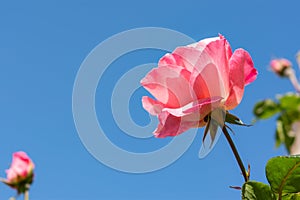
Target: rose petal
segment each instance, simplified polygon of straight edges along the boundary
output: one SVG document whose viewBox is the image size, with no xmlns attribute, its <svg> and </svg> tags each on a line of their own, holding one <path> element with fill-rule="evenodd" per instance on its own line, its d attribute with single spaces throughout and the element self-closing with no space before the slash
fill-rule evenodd
<svg viewBox="0 0 300 200">
<path fill-rule="evenodd" d="M 202 53 L 202 49 L 198 49 L 193 47 L 194 46 L 187 46 L 183 47 L 180 47 L 176 48 L 172 54 L 178 56 L 176 57 L 180 57 L 181 59 L 185 64 L 186 69 L 191 72 L 193 72 L 195 64 L 197 63 L 198 59 L 198 58 L 201 54 Z"/>
<path fill-rule="evenodd" d="M 229 61 L 230 63 L 230 94 L 225 104 L 227 110 L 230 110 L 234 108 L 241 102 L 244 92 L 244 87 L 248 81 L 248 83 L 249 83 L 254 80 L 255 80 L 257 73 L 256 69 L 253 67 L 253 63 L 249 53 L 242 49 L 237 49 L 233 54 Z"/>
<path fill-rule="evenodd" d="M 248 52 L 242 49 L 238 49 L 235 51 L 244 51 L 245 61 L 244 68 L 245 84 L 246 85 L 247 85 L 254 81 L 255 80 L 256 80 L 258 73 L 256 69 L 254 68 L 254 64 L 250 55 Z"/>
<path fill-rule="evenodd" d="M 12 182 L 14 180 L 18 178 L 18 174 L 12 169 L 8 169 L 7 171 L 6 169 L 7 178 L 8 182 Z"/>
<path fill-rule="evenodd" d="M 216 97 L 211 99 L 204 99 L 198 102 L 194 102 L 193 104 L 189 104 L 185 107 L 176 109 L 164 108 L 158 116 L 160 122 L 157 128 L 154 133 L 156 137 L 163 137 L 179 135 L 190 128 L 199 127 L 203 126 L 206 123 L 203 123 L 203 119 L 216 108 L 220 107 L 222 98 L 220 97 Z"/>
<path fill-rule="evenodd" d="M 200 74 L 196 69 L 194 72 L 191 77 L 191 79 L 190 83 L 192 91 L 195 95 L 196 95 L 197 99 L 209 98 L 213 96 L 222 96 L 224 99 L 226 95 L 224 93 L 223 84 L 221 81 L 221 79 L 217 70 L 217 68 L 214 64 L 210 63 L 209 62 L 202 70 Z"/>
<path fill-rule="evenodd" d="M 145 110 L 146 110 L 152 115 L 159 115 L 157 114 L 161 113 L 162 109 L 163 109 L 164 105 L 158 101 L 154 100 L 147 96 L 143 96 L 142 99 L 142 104 Z"/>
<path fill-rule="evenodd" d="M 216 40 L 207 45 L 200 55 L 196 64 L 193 72 L 191 76 L 191 85 L 193 85 L 194 90 L 198 98 L 205 98 L 215 96 L 220 96 L 225 99 L 227 99 L 229 92 L 229 66 L 227 58 L 229 55 L 226 54 L 230 53 L 230 47 L 226 47 L 227 42 L 226 39 L 219 39 L 221 40 Z"/>
<path fill-rule="evenodd" d="M 225 39 L 225 45 L 226 55 L 228 55 L 228 60 L 231 57 L 232 53 L 232 51 L 230 45 L 223 35 L 219 34 L 219 37 L 207 38 L 200 41 L 196 43 L 189 45 L 187 46 L 191 46 L 197 49 L 202 51 L 206 46 L 212 42 L 216 41 L 221 39 L 221 40 Z"/>
<path fill-rule="evenodd" d="M 148 73 L 144 79 L 142 79 L 141 84 L 159 101 L 167 107 L 173 108 L 177 108 L 187 104 L 193 100 L 193 99 L 190 93 L 188 80 L 191 73 L 184 68 L 179 66 L 169 65 L 165 65 L 154 69 Z"/>
<path fill-rule="evenodd" d="M 191 128 L 196 127 L 197 127 L 199 122 L 196 120 L 192 120 L 191 121 L 190 116 L 177 117 L 173 115 L 166 111 L 163 111 L 162 113 L 158 115 L 159 123 L 157 128 L 154 132 L 155 137 L 159 138 L 163 138 L 169 136 L 175 136 L 180 134 L 186 131 Z"/>
<path fill-rule="evenodd" d="M 186 62 L 184 58 L 176 54 L 172 53 L 168 53 L 165 55 L 159 60 L 158 67 L 160 67 L 168 65 L 179 66 L 186 69 L 187 70 L 191 72 L 190 70 L 194 69 L 193 68 L 188 62 Z"/>
</svg>

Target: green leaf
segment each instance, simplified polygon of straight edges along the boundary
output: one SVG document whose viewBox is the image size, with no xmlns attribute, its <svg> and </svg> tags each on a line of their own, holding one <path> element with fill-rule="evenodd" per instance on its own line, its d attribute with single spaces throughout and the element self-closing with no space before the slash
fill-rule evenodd
<svg viewBox="0 0 300 200">
<path fill-rule="evenodd" d="M 281 157 L 276 157 L 269 160 L 266 166 L 266 175 L 269 183 L 270 183 L 272 191 L 278 195 L 283 197 L 283 199 L 287 198 L 288 199 L 297 199 L 299 198 L 300 188 L 300 156 L 279 156 Z"/>
<path fill-rule="evenodd" d="M 267 99 L 263 101 L 258 102 L 255 106 L 253 111 L 257 119 L 265 119 L 269 118 L 278 113 L 279 115 L 276 124 L 276 132 L 275 136 L 276 141 L 275 144 L 277 148 L 282 144 L 284 144 L 287 151 L 290 153 L 290 149 L 294 142 L 294 137 L 291 133 L 293 123 L 300 120 L 300 95 L 291 93 L 289 93 L 276 98 L 278 99 L 278 103 L 270 99 Z"/>
<path fill-rule="evenodd" d="M 300 194 L 298 193 L 294 193 L 296 194 L 287 194 L 283 196 L 282 197 L 283 200 L 300 200 Z"/>
<path fill-rule="evenodd" d="M 291 93 L 280 97 L 279 100 L 279 101 L 281 108 L 285 109 L 286 110 L 297 110 L 298 112 L 300 105 L 300 96 L 296 94 Z"/>
<path fill-rule="evenodd" d="M 277 113 L 280 112 L 280 108 L 278 104 L 272 100 L 271 99 L 267 99 L 262 101 L 261 101 L 257 103 L 256 104 L 253 111 L 254 115 L 259 119 L 266 119 L 271 117 Z"/>
<path fill-rule="evenodd" d="M 242 188 L 242 200 L 274 200 L 275 198 L 275 197 L 271 190 L 270 186 L 260 182 L 253 181 L 249 181 L 245 183 L 244 184 Z"/>
<path fill-rule="evenodd" d="M 288 152 L 290 153 L 290 149 L 293 143 L 295 138 L 291 136 L 290 136 L 289 132 L 290 134 L 292 123 L 296 120 L 290 116 L 289 115 L 288 113 L 282 113 L 278 118 L 276 124 L 276 147 L 279 147 L 281 143 L 285 144 L 285 146 Z"/>
</svg>

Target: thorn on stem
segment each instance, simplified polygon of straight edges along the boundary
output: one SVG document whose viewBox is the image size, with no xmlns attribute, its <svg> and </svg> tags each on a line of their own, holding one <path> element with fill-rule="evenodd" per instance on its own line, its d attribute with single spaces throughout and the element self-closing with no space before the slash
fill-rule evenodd
<svg viewBox="0 0 300 200">
<path fill-rule="evenodd" d="M 232 189 L 240 190 L 243 189 L 239 186 L 228 186 Z"/>
</svg>

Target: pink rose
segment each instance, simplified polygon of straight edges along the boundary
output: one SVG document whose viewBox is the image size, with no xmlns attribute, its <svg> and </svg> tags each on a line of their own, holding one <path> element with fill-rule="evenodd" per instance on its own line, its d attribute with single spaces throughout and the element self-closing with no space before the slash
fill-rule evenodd
<svg viewBox="0 0 300 200">
<path fill-rule="evenodd" d="M 159 122 L 157 129 L 154 132 L 154 136 L 162 138 L 168 136 L 176 136 L 191 128 L 201 127 L 206 125 L 206 121 L 205 117 L 218 108 L 229 110 L 233 109 L 241 102 L 244 91 L 244 86 L 250 83 L 256 79 L 257 73 L 249 53 L 242 49 L 237 49 L 233 54 L 229 44 L 225 38 L 221 35 L 218 37 L 205 39 L 193 44 L 183 47 L 176 48 L 173 53 L 167 54 L 160 59 L 158 66 L 148 73 L 141 81 L 142 86 L 150 92 L 157 100 L 144 96 L 142 99 L 143 106 L 150 114 L 158 116 Z"/>
<path fill-rule="evenodd" d="M 280 76 L 286 76 L 289 75 L 285 73 L 287 68 L 288 69 L 291 68 L 292 65 L 290 61 L 286 59 L 283 58 L 279 59 L 274 59 L 270 62 L 270 66 L 273 72 L 274 72 Z"/>
<path fill-rule="evenodd" d="M 25 152 L 20 151 L 13 154 L 13 159 L 10 168 L 6 171 L 7 175 L 7 179 L 5 183 L 14 188 L 19 190 L 21 187 L 22 193 L 26 184 L 31 184 L 33 177 L 34 164 Z"/>
</svg>

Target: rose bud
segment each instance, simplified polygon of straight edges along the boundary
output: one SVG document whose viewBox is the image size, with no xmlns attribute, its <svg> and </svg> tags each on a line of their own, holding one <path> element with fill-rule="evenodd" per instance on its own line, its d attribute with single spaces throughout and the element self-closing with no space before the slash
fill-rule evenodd
<svg viewBox="0 0 300 200">
<path fill-rule="evenodd" d="M 34 164 L 27 154 L 25 152 L 19 151 L 20 152 L 15 152 L 13 155 L 13 159 L 10 167 L 6 172 L 7 175 L 7 179 L 3 181 L 4 183 L 17 190 L 19 194 L 24 192 L 28 190 L 30 185 L 33 181 L 34 172 L 33 174 L 34 166 Z"/>
<path fill-rule="evenodd" d="M 288 68 L 289 70 L 292 66 L 291 62 L 289 60 L 282 58 L 280 59 L 274 59 L 270 62 L 270 66 L 273 72 L 282 77 L 288 77 L 289 75 L 288 71 L 287 70 Z"/>
</svg>

